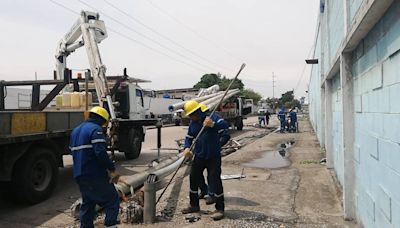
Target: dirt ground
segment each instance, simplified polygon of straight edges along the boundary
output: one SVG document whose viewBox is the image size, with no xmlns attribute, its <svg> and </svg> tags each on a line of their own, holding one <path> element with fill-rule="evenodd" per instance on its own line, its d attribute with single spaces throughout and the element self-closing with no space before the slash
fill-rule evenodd
<svg viewBox="0 0 400 228">
<path fill-rule="evenodd" d="M 355 223 L 344 221 L 341 196 L 331 171 L 318 162 L 324 157 L 308 120 L 304 119 L 299 122 L 300 133 L 272 133 L 255 141 L 238 151 L 223 158 L 222 174 L 243 174 L 247 177 L 241 179 L 225 180 L 223 182 L 226 206 L 225 217 L 222 221 L 213 221 L 208 214 L 215 209 L 212 205 L 206 205 L 201 201 L 201 212 L 192 215 L 200 219 L 192 223 L 187 222 L 184 215 L 180 213 L 181 209 L 188 205 L 189 178 L 178 179 L 158 206 L 158 223 L 144 226 L 149 227 L 280 227 L 359 227 Z M 244 166 L 244 164 L 259 158 L 267 151 L 275 151 L 279 149 L 280 144 L 289 142 L 294 141 L 293 146 L 287 149 L 285 156 L 290 160 L 291 164 L 287 167 L 273 169 L 263 168 L 255 168 Z M 179 173 L 178 177 L 188 173 L 189 167 Z M 278 124 L 276 120 L 272 124 L 276 127 Z M 131 227 L 125 224 L 120 227 Z"/>
<path fill-rule="evenodd" d="M 256 118 L 247 121 L 247 126 L 243 132 L 233 132 L 232 136 L 245 146 L 237 151 L 224 157 L 222 161 L 222 174 L 243 174 L 245 178 L 237 179 L 223 180 L 226 209 L 224 219 L 220 221 L 213 221 L 209 215 L 214 209 L 214 205 L 206 205 L 204 201 L 200 201 L 201 212 L 192 215 L 199 220 L 190 224 L 185 217 L 180 211 L 189 204 L 189 181 L 188 174 L 191 166 L 184 166 L 178 173 L 175 179 L 157 206 L 157 213 L 156 224 L 120 224 L 118 227 L 224 227 L 318 227 L 358 227 L 357 225 L 343 220 L 343 210 L 341 204 L 341 196 L 331 171 L 319 163 L 320 159 L 325 157 L 319 146 L 308 120 L 302 118 L 299 122 L 300 133 L 288 133 L 280 134 L 275 131 L 278 125 L 278 121 L 274 115 L 269 129 L 252 127 L 257 120 Z M 80 195 L 72 181 L 66 181 L 59 187 L 64 189 L 49 200 L 38 205 L 26 208 L 14 205 L 5 200 L 1 201 L 10 203 L 0 208 L 0 227 L 71 227 L 78 224 L 69 214 L 69 206 Z M 140 160 L 134 162 L 118 161 L 118 167 L 123 170 L 125 175 L 139 172 L 146 167 L 146 163 L 154 158 L 155 153 L 153 143 Z M 173 142 L 172 137 L 185 133 L 185 128 L 165 130 L 167 140 Z M 60 173 L 68 180 L 72 172 L 69 168 Z M 273 165 L 286 167 L 274 168 L 263 167 Z M 162 181 L 161 186 L 165 186 L 167 179 Z M 283 150 L 281 144 L 285 144 L 287 148 Z M 165 143 L 168 148 L 174 145 Z M 103 227 L 100 222 L 96 227 Z"/>
</svg>

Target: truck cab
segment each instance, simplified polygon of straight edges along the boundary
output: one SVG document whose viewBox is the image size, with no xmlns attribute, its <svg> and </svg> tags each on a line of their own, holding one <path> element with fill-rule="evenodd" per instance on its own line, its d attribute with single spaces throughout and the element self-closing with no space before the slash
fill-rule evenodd
<svg viewBox="0 0 400 228">
<path fill-rule="evenodd" d="M 117 118 L 135 120 L 145 119 L 146 115 L 145 116 L 146 110 L 144 106 L 143 91 L 139 86 L 133 83 L 125 83 L 121 84 L 120 88 L 115 94 L 115 100 L 118 104 L 115 110 L 116 112 Z"/>
</svg>

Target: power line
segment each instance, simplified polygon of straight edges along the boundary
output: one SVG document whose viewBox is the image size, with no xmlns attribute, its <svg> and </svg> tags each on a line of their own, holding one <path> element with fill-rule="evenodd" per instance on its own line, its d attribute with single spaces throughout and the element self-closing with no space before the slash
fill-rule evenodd
<svg viewBox="0 0 400 228">
<path fill-rule="evenodd" d="M 304 75 L 307 64 L 305 62 L 299 79 L 294 90 L 294 91 L 298 91 L 297 90 Z M 314 49 L 312 45 L 310 49 L 310 50 L 307 56 L 307 58 L 309 57 L 313 49 Z"/>
<path fill-rule="evenodd" d="M 179 47 L 192 54 L 192 55 L 197 57 L 203 60 L 208 63 L 220 67 L 218 68 L 223 68 L 229 71 L 231 70 L 227 68 L 226 67 L 210 61 L 206 58 L 197 53 L 192 50 L 189 49 L 170 38 L 164 35 L 153 28 L 147 25 L 140 20 L 123 10 L 119 8 L 110 2 L 106 0 L 103 0 L 104 2 L 122 14 L 128 17 L 137 23 L 161 37 Z"/>
<path fill-rule="evenodd" d="M 201 71 L 202 73 L 206 72 L 205 70 L 189 63 L 181 60 L 154 48 L 144 43 L 124 34 L 123 33 L 113 29 L 109 26 L 108 25 L 107 29 L 116 34 L 130 41 L 138 44 L 150 50 L 166 57 L 172 60 L 186 65 L 194 69 Z M 109 18 L 119 24 L 136 33 L 139 33 L 130 27 L 107 15 L 103 12 L 101 12 L 97 9 L 82 1 L 78 0 L 80 2 L 88 7 L 89 7 L 101 13 L 105 16 Z M 53 0 L 49 0 L 49 1 L 58 6 L 74 14 L 79 15 L 81 14 L 63 4 Z M 187 58 L 185 56 L 181 55 L 180 56 Z M 204 67 L 204 65 L 200 64 L 200 65 Z M 208 69 L 207 65 L 205 68 Z"/>
<path fill-rule="evenodd" d="M 80 15 L 79 13 L 72 9 L 62 4 L 57 2 L 58 1 L 50 0 L 49 1 L 58 6 L 65 9 L 74 14 Z"/>
<path fill-rule="evenodd" d="M 159 6 L 154 3 L 154 2 L 150 0 L 146 1 L 152 6 L 175 21 L 182 26 L 191 32 L 199 38 L 211 44 L 219 49 L 224 52 L 231 57 L 241 62 L 243 62 L 243 60 L 236 56 L 231 53 L 225 49 L 220 45 L 219 45 L 206 37 L 203 35 L 202 35 L 192 28 L 179 20 L 174 16 L 163 9 Z"/>
<path fill-rule="evenodd" d="M 177 62 L 182 63 L 193 68 L 202 72 L 203 73 L 205 72 L 204 69 L 198 67 L 189 63 L 183 61 L 169 55 L 143 43 L 128 36 L 115 30 L 111 28 L 108 28 L 108 31 L 109 30 L 122 37 L 123 37 L 128 40 L 141 45 L 148 49 L 152 50 L 152 51 L 162 55 L 173 60 Z"/>
<path fill-rule="evenodd" d="M 178 59 L 171 56 L 147 45 L 144 43 L 134 39 L 120 32 L 109 27 L 107 29 L 116 34 L 127 39 L 132 42 L 136 43 L 150 50 L 166 57 L 177 62 L 184 64 L 202 72 L 205 70 L 198 67 Z M 49 0 L 49 1 L 62 8 L 74 14 L 79 15 L 81 14 L 72 9 L 60 3 L 53 0 Z"/>
<path fill-rule="evenodd" d="M 116 23 L 137 34 L 146 39 L 151 41 L 161 47 L 181 57 L 199 65 L 207 69 L 211 69 L 214 71 L 218 72 L 218 70 L 210 68 L 210 67 L 205 65 L 186 56 L 166 46 L 150 37 L 139 32 L 129 26 L 110 16 L 96 8 L 81 0 L 76 0 L 79 2 L 84 5 L 93 9 L 110 19 Z"/>
</svg>

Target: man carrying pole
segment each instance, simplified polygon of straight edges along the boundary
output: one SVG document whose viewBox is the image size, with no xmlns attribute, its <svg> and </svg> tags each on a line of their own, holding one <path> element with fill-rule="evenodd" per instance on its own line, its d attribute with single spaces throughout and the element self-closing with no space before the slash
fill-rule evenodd
<svg viewBox="0 0 400 228">
<path fill-rule="evenodd" d="M 224 199 L 222 182 L 220 177 L 221 173 L 221 151 L 219 130 L 226 129 L 229 127 L 228 123 L 215 113 L 210 116 L 208 111 L 202 111 L 201 107 L 202 105 L 195 101 L 188 101 L 184 106 L 185 114 L 191 118 L 191 120 L 185 142 L 184 156 L 189 157 L 194 156 L 190 174 L 190 205 L 186 208 L 182 210 L 183 214 L 191 213 L 200 211 L 198 190 L 203 178 L 203 170 L 207 168 L 208 178 L 208 183 L 210 187 L 209 195 L 214 198 L 216 210 L 211 217 L 215 220 L 221 220 L 224 216 Z M 196 145 L 193 152 L 189 149 L 195 137 L 198 137 Z M 202 134 L 198 135 L 204 125 L 205 128 Z"/>
</svg>

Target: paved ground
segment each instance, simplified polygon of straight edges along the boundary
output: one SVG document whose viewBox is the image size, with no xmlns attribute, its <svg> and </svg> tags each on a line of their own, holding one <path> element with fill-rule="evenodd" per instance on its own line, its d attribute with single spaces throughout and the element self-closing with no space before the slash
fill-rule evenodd
<svg viewBox="0 0 400 228">
<path fill-rule="evenodd" d="M 282 227 L 356 227 L 355 223 L 343 222 L 342 216 L 341 197 L 329 170 L 317 162 L 325 155 L 321 153 L 315 137 L 307 121 L 300 121 L 300 127 L 301 133 L 293 134 L 285 134 L 273 133 L 265 135 L 273 129 L 262 129 L 247 126 L 243 132 L 233 132 L 233 136 L 247 146 L 223 158 L 223 174 L 239 174 L 243 171 L 246 178 L 239 180 L 223 180 L 226 203 L 226 218 L 217 222 L 212 221 L 207 213 L 213 210 L 213 206 L 208 206 L 201 202 L 202 213 L 193 214 L 201 219 L 194 223 L 187 223 L 180 210 L 188 204 L 188 177 L 182 178 L 188 173 L 189 167 L 183 167 L 178 174 L 174 183 L 167 191 L 157 208 L 158 223 L 150 225 L 141 225 L 148 227 Z M 61 176 L 59 185 L 53 197 L 43 203 L 29 207 L 17 205 L 3 194 L 0 198 L 0 227 L 30 227 L 34 226 L 45 227 L 66 227 L 74 224 L 74 220 L 68 214 L 68 207 L 80 196 L 77 187 L 71 178 L 72 172 L 71 167 L 61 169 Z M 155 130 L 148 130 L 147 139 L 140 159 L 128 162 L 124 160 L 122 155 L 118 157 L 118 167 L 124 175 L 128 175 L 146 169 L 148 162 L 156 158 L 155 141 Z M 288 159 L 292 163 L 288 166 L 276 169 L 250 167 L 245 165 L 263 156 L 270 151 L 270 156 L 265 158 L 280 162 L 279 159 Z M 186 127 L 172 127 L 163 129 L 163 148 L 176 148 L 174 140 L 181 138 L 186 134 Z M 279 144 L 294 141 L 294 145 L 288 149 L 285 158 L 276 153 Z M 164 150 L 161 156 L 168 156 L 177 152 L 170 150 Z M 257 119 L 251 118 L 244 124 L 252 125 Z M 271 125 L 278 126 L 275 118 Z M 123 223 L 120 227 L 132 227 Z"/>
<path fill-rule="evenodd" d="M 239 180 L 227 180 L 223 181 L 226 202 L 226 218 L 217 222 L 211 220 L 208 213 L 214 210 L 213 206 L 207 206 L 202 201 L 201 206 L 202 212 L 193 215 L 200 218 L 199 222 L 187 223 L 180 210 L 188 204 L 188 178 L 176 182 L 169 194 L 170 198 L 165 198 L 158 208 L 160 213 L 164 211 L 168 214 L 174 214 L 170 217 L 160 216 L 160 223 L 146 226 L 151 227 L 269 227 L 357 227 L 357 225 L 349 222 L 345 222 L 342 218 L 343 211 L 341 205 L 341 197 L 337 190 L 336 185 L 330 171 L 326 169 L 324 165 L 319 164 L 320 159 L 325 156 L 320 150 L 315 136 L 311 131 L 308 121 L 300 121 L 301 133 L 291 134 L 272 133 L 250 144 L 238 151 L 223 158 L 223 174 L 239 174 L 243 171 L 246 178 Z M 276 151 L 279 145 L 294 140 L 294 145 L 288 149 L 290 154 L 286 154 L 291 162 L 290 166 L 276 169 L 244 167 L 244 164 L 259 158 L 268 151 Z M 273 124 L 278 125 L 274 120 Z M 184 171 L 179 174 L 183 175 Z"/>
<path fill-rule="evenodd" d="M 69 216 L 69 208 L 73 202 L 80 197 L 80 193 L 72 177 L 72 162 L 71 156 L 64 156 L 65 168 L 60 169 L 58 185 L 52 197 L 44 202 L 33 206 L 28 206 L 17 204 L 10 196 L 6 189 L 7 185 L 2 185 L 0 191 L 0 227 L 31 227 L 35 226 L 42 227 L 65 227 L 74 224 L 74 220 Z M 153 160 L 157 158 L 156 141 L 156 129 L 149 129 L 146 133 L 146 140 L 143 146 L 141 155 L 138 159 L 130 161 L 125 160 L 123 154 L 116 153 L 117 167 L 118 171 L 125 175 L 130 175 L 144 170 L 148 168 L 148 164 Z M 161 151 L 161 158 L 170 156 L 177 153 L 177 151 L 167 149 L 177 148 L 176 140 L 183 138 L 186 134 L 188 128 L 183 126 L 175 127 L 167 127 L 162 129 L 162 148 L 167 148 Z M 250 129 L 246 128 L 241 132 L 232 131 L 232 136 L 239 136 L 248 132 L 258 131 L 255 129 Z M 256 118 L 251 118 L 245 120 L 245 124 L 253 124 Z"/>
</svg>

